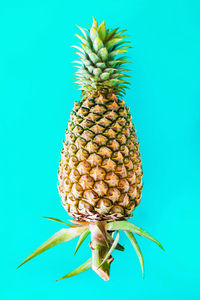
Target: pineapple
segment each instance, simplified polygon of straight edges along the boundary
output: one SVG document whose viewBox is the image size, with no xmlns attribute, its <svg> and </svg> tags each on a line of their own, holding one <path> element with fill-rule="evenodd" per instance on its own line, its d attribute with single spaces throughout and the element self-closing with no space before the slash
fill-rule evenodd
<svg viewBox="0 0 200 300">
<path fill-rule="evenodd" d="M 124 251 L 124 247 L 119 242 L 119 231 L 124 231 L 131 242 L 140 260 L 142 271 L 144 277 L 144 267 L 142 253 L 135 238 L 134 233 L 145 237 L 155 242 L 162 248 L 161 244 L 147 232 L 126 220 L 132 216 L 133 210 L 140 204 L 142 188 L 142 167 L 139 149 L 139 145 L 129 108 L 126 107 L 122 98 L 129 82 L 122 78 L 130 77 L 124 73 L 128 70 L 122 66 L 128 62 L 124 55 L 129 47 L 125 39 L 128 35 L 124 34 L 125 29 L 119 32 L 118 28 L 113 30 L 106 29 L 104 21 L 98 26 L 97 22 L 93 17 L 93 24 L 90 30 L 80 29 L 83 35 L 77 35 L 81 42 L 80 47 L 74 46 L 78 51 L 79 59 L 76 74 L 76 82 L 82 92 L 82 98 L 79 102 L 75 102 L 70 117 L 61 155 L 58 174 L 58 187 L 63 206 L 67 212 L 73 219 L 70 225 L 56 218 L 47 218 L 64 224 L 70 228 L 61 229 L 29 256 L 20 266 L 37 255 L 56 245 L 79 236 L 75 254 L 86 238 L 91 232 L 91 258 L 78 268 L 59 279 L 68 278 L 91 268 L 104 280 L 108 280 L 110 276 L 110 265 L 113 260 L 111 255 L 114 250 Z"/>
</svg>

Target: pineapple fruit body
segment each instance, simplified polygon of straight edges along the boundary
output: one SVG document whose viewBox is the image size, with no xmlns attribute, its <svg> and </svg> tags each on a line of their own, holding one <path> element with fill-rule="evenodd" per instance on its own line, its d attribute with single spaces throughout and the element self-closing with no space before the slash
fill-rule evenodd
<svg viewBox="0 0 200 300">
<path fill-rule="evenodd" d="M 79 221 L 116 220 L 130 218 L 135 207 L 140 203 L 142 187 L 142 168 L 136 133 L 134 127 L 129 109 L 125 106 L 124 101 L 119 100 L 114 94 L 109 94 L 105 95 L 92 93 L 94 94 L 86 94 L 80 102 L 75 102 L 71 115 L 66 136 L 61 154 L 60 166 L 58 174 L 59 182 L 58 186 L 63 206 L 71 217 Z"/>
</svg>

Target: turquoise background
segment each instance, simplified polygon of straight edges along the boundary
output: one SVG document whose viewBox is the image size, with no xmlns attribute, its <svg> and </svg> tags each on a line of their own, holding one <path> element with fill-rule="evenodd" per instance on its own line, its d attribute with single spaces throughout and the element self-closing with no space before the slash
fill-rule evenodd
<svg viewBox="0 0 200 300">
<path fill-rule="evenodd" d="M 200 6 L 199 1 L 190 0 L 152 1 L 143 0 L 127 1 L 36 1 L 8 1 L 0 3 L 0 58 L 1 140 L 0 155 L 1 163 L 0 192 L 1 198 L 0 299 L 98 299 L 200 299 L 199 222 L 200 199 L 199 194 L 199 171 L 200 87 Z M 143 282 L 138 258 L 123 233 L 120 240 L 126 244 L 126 252 L 114 254 L 115 260 L 112 266 L 110 282 L 104 282 L 91 271 L 61 282 L 54 281 L 79 265 L 88 258 L 90 251 L 86 242 L 75 258 L 73 254 L 76 241 L 55 247 L 16 271 L 17 265 L 38 246 L 63 225 L 42 219 L 41 216 L 53 216 L 67 221 L 68 217 L 61 205 L 57 189 L 57 174 L 58 162 L 68 118 L 74 102 L 81 96 L 73 84 L 74 67 L 71 61 L 77 59 L 70 46 L 79 43 L 74 34 L 79 32 L 76 24 L 85 27 L 92 22 L 93 14 L 100 23 L 104 18 L 107 26 L 113 28 L 119 26 L 123 29 L 127 28 L 133 48 L 129 53 L 132 58 L 132 88 L 127 93 L 125 100 L 131 110 L 139 138 L 144 170 L 144 190 L 141 204 L 135 212 L 133 221 L 156 237 L 167 251 L 163 252 L 155 244 L 143 238 L 137 237 L 143 252 L 145 263 L 145 278 Z"/>
</svg>

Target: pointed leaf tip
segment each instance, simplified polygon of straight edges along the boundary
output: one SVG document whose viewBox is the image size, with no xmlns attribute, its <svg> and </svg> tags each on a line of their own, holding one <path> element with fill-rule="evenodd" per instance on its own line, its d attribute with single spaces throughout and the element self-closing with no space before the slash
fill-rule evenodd
<svg viewBox="0 0 200 300">
<path fill-rule="evenodd" d="M 138 244 L 134 236 L 131 232 L 127 231 L 125 231 L 126 234 L 133 246 L 138 256 L 140 263 L 142 271 L 143 278 L 144 280 L 144 263 L 142 253 Z"/>
<path fill-rule="evenodd" d="M 117 221 L 115 222 L 111 222 L 107 224 L 107 230 L 121 230 L 133 232 L 146 238 L 152 241 L 158 245 L 162 250 L 164 250 L 162 246 L 154 237 L 144 230 L 137 226 L 127 221 Z"/>
<path fill-rule="evenodd" d="M 119 237 L 119 231 L 117 231 L 117 234 L 115 240 L 114 240 L 112 245 L 104 258 L 102 262 L 98 267 L 98 269 L 103 265 L 110 256 L 117 246 L 118 245 Z"/>
<path fill-rule="evenodd" d="M 93 26 L 96 30 L 98 28 L 98 24 L 95 18 L 94 17 L 93 15 L 93 23 L 92 28 Z"/>
<path fill-rule="evenodd" d="M 51 248 L 64 242 L 66 242 L 78 236 L 84 231 L 85 231 L 85 227 L 75 227 L 77 228 L 62 229 L 57 232 L 44 243 L 26 258 L 18 267 L 18 268 L 20 267 L 27 262 L 40 254 Z"/>
<path fill-rule="evenodd" d="M 70 227 L 78 227 L 78 223 L 77 225 L 73 224 L 75 225 L 72 224 L 69 224 L 59 219 L 50 217 L 41 216 L 42 218 L 50 220 L 64 224 Z"/>
<path fill-rule="evenodd" d="M 64 279 L 69 278 L 73 276 L 77 275 L 91 268 L 92 261 L 91 258 L 88 260 L 83 264 L 79 267 L 73 271 L 62 277 L 56 280 L 57 281 L 63 280 Z"/>
<path fill-rule="evenodd" d="M 80 236 L 77 244 L 76 247 L 74 254 L 74 256 L 84 241 L 86 239 L 90 232 L 87 228 Z"/>
</svg>

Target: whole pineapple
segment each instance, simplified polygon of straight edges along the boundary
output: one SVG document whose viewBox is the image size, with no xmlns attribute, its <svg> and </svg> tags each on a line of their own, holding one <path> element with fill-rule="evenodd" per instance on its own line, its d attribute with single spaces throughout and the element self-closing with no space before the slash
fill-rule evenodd
<svg viewBox="0 0 200 300">
<path fill-rule="evenodd" d="M 123 66 L 127 61 L 127 57 L 122 55 L 131 47 L 126 46 L 124 31 L 106 29 L 104 21 L 99 27 L 96 21 L 93 17 L 93 25 L 89 31 L 79 27 L 83 35 L 77 35 L 81 41 L 81 47 L 74 46 L 78 51 L 79 58 L 76 75 L 77 83 L 82 92 L 82 98 L 79 102 L 75 102 L 70 118 L 62 151 L 58 175 L 59 183 L 58 187 L 63 206 L 76 224 L 65 224 L 71 227 L 70 229 L 62 229 L 30 255 L 22 264 L 44 251 L 58 244 L 69 240 L 80 235 L 75 253 L 91 231 L 91 238 L 90 247 L 92 251 L 92 259 L 90 259 L 79 268 L 63 277 L 61 279 L 75 275 L 86 270 L 91 267 L 100 276 L 105 280 L 109 280 L 110 264 L 113 259 L 111 255 L 114 249 L 123 251 L 124 247 L 119 244 L 119 230 L 124 230 L 134 247 L 139 257 L 143 273 L 144 269 L 142 255 L 133 233 L 142 235 L 154 241 L 161 247 L 160 243 L 149 234 L 140 228 L 126 221 L 131 216 L 134 209 L 140 203 L 142 188 L 142 169 L 139 149 L 139 145 L 129 109 L 121 98 L 129 82 L 121 78 L 128 77 Z M 64 223 L 58 219 L 50 218 L 50 219 Z"/>
</svg>

